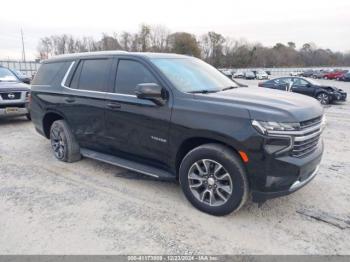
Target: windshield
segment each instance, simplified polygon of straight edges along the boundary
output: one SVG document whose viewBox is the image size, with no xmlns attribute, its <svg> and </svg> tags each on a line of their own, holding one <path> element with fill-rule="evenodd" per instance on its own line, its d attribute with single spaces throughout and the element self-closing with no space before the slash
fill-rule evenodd
<svg viewBox="0 0 350 262">
<path fill-rule="evenodd" d="M 0 68 L 0 81 L 4 81 L 9 82 L 18 81 L 17 77 L 8 69 L 6 68 Z"/>
<path fill-rule="evenodd" d="M 193 58 L 156 58 L 151 60 L 164 74 L 171 82 L 177 89 L 183 92 L 217 92 L 230 87 L 238 87 L 234 82 L 224 75 L 219 71 L 210 65 L 204 62 L 199 59 Z"/>
<path fill-rule="evenodd" d="M 12 70 L 17 76 L 21 77 L 25 77 L 27 76 L 20 71 L 16 70 Z"/>
</svg>

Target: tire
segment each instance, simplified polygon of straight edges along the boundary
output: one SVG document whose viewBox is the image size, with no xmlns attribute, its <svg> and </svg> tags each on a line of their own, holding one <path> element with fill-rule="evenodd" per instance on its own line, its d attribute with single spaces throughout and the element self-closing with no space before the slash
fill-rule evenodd
<svg viewBox="0 0 350 262">
<path fill-rule="evenodd" d="M 54 153 L 55 157 L 61 161 L 72 163 L 77 161 L 81 159 L 80 148 L 75 138 L 67 124 L 64 120 L 57 120 L 51 125 L 50 132 L 50 136 L 51 146 Z"/>
<path fill-rule="evenodd" d="M 219 144 L 205 144 L 194 149 L 187 154 L 182 161 L 179 171 L 179 178 L 182 189 L 186 197 L 193 206 L 206 213 L 217 216 L 222 216 L 239 210 L 244 205 L 248 198 L 249 188 L 248 182 L 245 170 L 241 160 L 233 150 L 226 146 Z"/>
<path fill-rule="evenodd" d="M 27 120 L 31 121 L 31 117 L 30 113 L 29 113 L 25 115 L 27 119 Z"/>
<path fill-rule="evenodd" d="M 328 94 L 323 92 L 319 93 L 316 97 L 316 98 L 322 105 L 326 105 L 330 103 L 330 99 Z"/>
</svg>

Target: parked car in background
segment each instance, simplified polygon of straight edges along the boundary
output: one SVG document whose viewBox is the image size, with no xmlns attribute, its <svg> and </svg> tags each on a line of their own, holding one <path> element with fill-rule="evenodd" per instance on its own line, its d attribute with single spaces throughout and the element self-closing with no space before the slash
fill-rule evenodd
<svg viewBox="0 0 350 262">
<path fill-rule="evenodd" d="M 49 140 L 54 155 L 59 161 L 72 162 L 80 160 L 82 156 L 116 165 L 160 179 L 178 180 L 187 199 L 199 210 L 215 215 L 225 215 L 242 207 L 250 195 L 255 202 L 263 202 L 270 198 L 291 194 L 304 186 L 316 176 L 323 152 L 322 132 L 325 124 L 323 108 L 313 99 L 304 96 L 257 88 L 239 88 L 230 80 L 213 67 L 197 58 L 172 54 L 114 52 L 96 52 L 59 56 L 43 62 L 32 84 L 32 98 L 31 103 L 33 122 L 37 131 Z"/>
<path fill-rule="evenodd" d="M 245 79 L 252 80 L 256 78 L 256 74 L 255 76 L 254 72 L 250 71 L 248 71 L 244 73 L 244 77 Z"/>
<path fill-rule="evenodd" d="M 292 72 L 288 75 L 293 76 L 298 76 L 302 73 L 295 71 Z"/>
<path fill-rule="evenodd" d="M 346 82 L 350 81 L 350 72 L 346 73 L 339 78 L 340 81 L 348 81 Z"/>
<path fill-rule="evenodd" d="M 300 76 L 305 77 L 310 77 L 314 74 L 314 70 L 309 69 L 311 70 L 306 70 L 301 73 Z"/>
<path fill-rule="evenodd" d="M 336 70 L 332 71 L 328 73 L 323 76 L 324 79 L 336 79 L 342 75 L 343 74 L 347 72 L 347 70 Z"/>
<path fill-rule="evenodd" d="M 9 69 L 4 67 L 0 67 L 0 117 L 5 117 L 26 116 L 30 121 L 29 102 L 30 90 L 30 86 L 24 83 L 20 82 L 16 75 Z"/>
<path fill-rule="evenodd" d="M 235 78 L 244 78 L 244 72 L 242 71 L 238 71 L 234 73 L 232 77 Z"/>
<path fill-rule="evenodd" d="M 325 77 L 323 76 L 331 71 L 328 70 L 316 70 L 311 77 L 315 79 L 321 79 Z"/>
<path fill-rule="evenodd" d="M 261 80 L 265 79 L 269 79 L 269 75 L 264 71 L 260 70 L 261 71 L 257 71 L 255 75 L 256 77 L 256 79 Z"/>
<path fill-rule="evenodd" d="M 8 69 L 10 70 L 14 73 L 19 80 L 24 83 L 29 84 L 31 83 L 31 77 L 29 77 L 24 74 L 20 71 L 15 69 Z"/>
<path fill-rule="evenodd" d="M 347 93 L 341 89 L 335 87 L 323 85 L 320 84 L 314 80 L 297 77 L 283 77 L 274 79 L 258 84 L 258 86 L 263 87 L 286 91 L 290 90 L 290 91 L 306 95 L 311 96 L 317 99 L 322 104 L 328 104 L 337 101 L 346 101 Z M 291 87 L 291 89 L 288 88 Z"/>
<path fill-rule="evenodd" d="M 233 74 L 232 70 L 228 69 L 217 69 L 226 76 L 231 79 L 233 75 Z"/>
<path fill-rule="evenodd" d="M 339 80 L 346 74 L 349 73 L 349 70 L 342 70 L 344 71 L 340 74 L 336 76 L 336 80 L 340 81 Z"/>
</svg>

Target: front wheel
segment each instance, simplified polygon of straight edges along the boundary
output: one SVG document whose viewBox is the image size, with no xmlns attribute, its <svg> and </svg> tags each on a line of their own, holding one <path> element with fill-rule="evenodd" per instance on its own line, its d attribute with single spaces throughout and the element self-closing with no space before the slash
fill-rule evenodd
<svg viewBox="0 0 350 262">
<path fill-rule="evenodd" d="M 316 98 L 322 105 L 325 105 L 330 104 L 328 103 L 330 102 L 329 95 L 325 93 L 322 93 L 318 94 Z"/>
<path fill-rule="evenodd" d="M 191 203 L 195 207 L 200 210 L 207 213 L 218 216 L 226 215 L 234 211 L 238 211 L 243 206 L 247 199 L 249 191 L 246 173 L 241 161 L 233 150 L 223 145 L 217 144 L 205 144 L 194 149 L 185 156 L 180 166 L 179 175 L 181 186 L 186 197 Z"/>
</svg>

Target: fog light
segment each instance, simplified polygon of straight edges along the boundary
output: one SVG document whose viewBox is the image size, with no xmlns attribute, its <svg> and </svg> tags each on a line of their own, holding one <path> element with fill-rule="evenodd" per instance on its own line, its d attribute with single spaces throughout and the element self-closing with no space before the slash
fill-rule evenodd
<svg viewBox="0 0 350 262">
<path fill-rule="evenodd" d="M 265 151 L 269 154 L 283 153 L 284 152 L 292 148 L 292 141 L 291 137 L 287 136 L 282 136 L 280 137 L 275 137 L 267 138 L 265 141 L 265 146 L 264 144 Z"/>
</svg>

